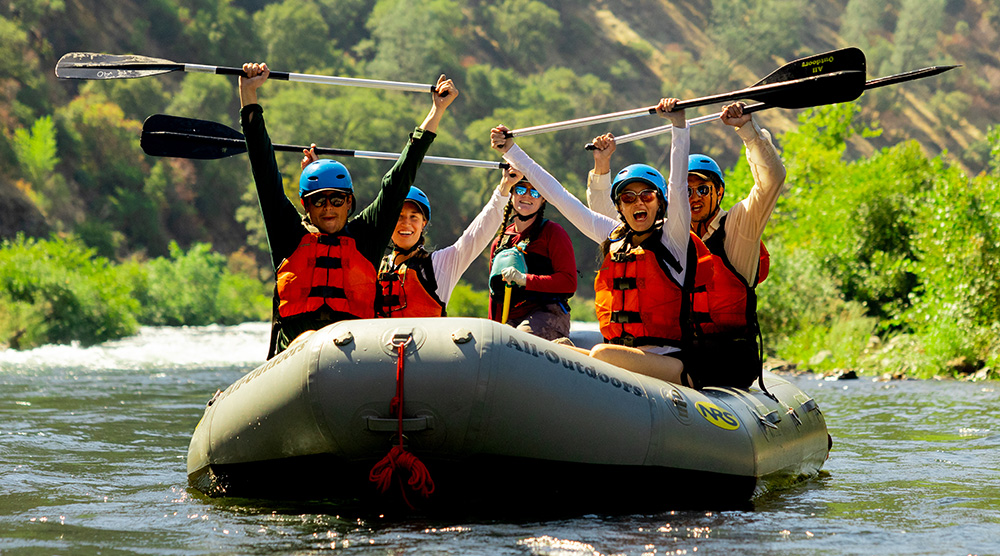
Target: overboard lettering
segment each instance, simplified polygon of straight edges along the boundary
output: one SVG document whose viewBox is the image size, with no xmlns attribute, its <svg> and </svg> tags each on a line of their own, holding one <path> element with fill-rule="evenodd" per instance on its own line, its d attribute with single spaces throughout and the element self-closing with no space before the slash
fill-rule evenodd
<svg viewBox="0 0 1000 556">
<path fill-rule="evenodd" d="M 545 360 L 551 365 L 560 365 L 565 369 L 576 372 L 589 378 L 604 383 L 640 398 L 645 397 L 645 393 L 640 387 L 598 371 L 592 366 L 584 366 L 581 362 L 568 359 L 561 356 L 551 349 L 546 349 L 539 351 L 538 346 L 526 340 L 522 342 L 511 335 L 505 347 Z"/>
</svg>

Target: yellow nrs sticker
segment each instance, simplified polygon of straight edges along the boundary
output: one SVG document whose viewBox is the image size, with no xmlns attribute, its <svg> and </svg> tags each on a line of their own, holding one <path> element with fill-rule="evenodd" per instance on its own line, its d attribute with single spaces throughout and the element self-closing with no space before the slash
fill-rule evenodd
<svg viewBox="0 0 1000 556">
<path fill-rule="evenodd" d="M 736 417 L 730 412 L 719 407 L 709 402 L 697 402 L 695 405 L 698 411 L 707 421 L 720 428 L 727 430 L 736 430 L 740 427 L 740 423 Z"/>
</svg>

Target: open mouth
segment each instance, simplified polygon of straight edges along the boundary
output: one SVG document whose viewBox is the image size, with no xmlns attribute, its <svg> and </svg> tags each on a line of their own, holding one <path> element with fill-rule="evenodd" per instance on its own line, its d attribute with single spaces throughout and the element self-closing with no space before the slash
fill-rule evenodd
<svg viewBox="0 0 1000 556">
<path fill-rule="evenodd" d="M 406 230 L 402 230 L 397 232 L 400 236 L 407 237 L 413 235 L 413 231 Z"/>
<path fill-rule="evenodd" d="M 639 209 L 633 212 L 631 217 L 637 222 L 644 222 L 648 216 L 648 211 Z"/>
</svg>

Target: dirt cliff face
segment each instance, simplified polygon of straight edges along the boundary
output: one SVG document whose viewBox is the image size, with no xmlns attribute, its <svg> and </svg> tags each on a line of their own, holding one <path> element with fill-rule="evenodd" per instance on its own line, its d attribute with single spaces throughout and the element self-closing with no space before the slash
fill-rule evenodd
<svg viewBox="0 0 1000 556">
<path fill-rule="evenodd" d="M 41 237 L 47 236 L 49 232 L 49 227 L 44 217 L 26 197 L 10 183 L 5 181 L 0 181 L 0 240 L 13 238 L 18 232 L 22 232 L 28 236 Z"/>
</svg>

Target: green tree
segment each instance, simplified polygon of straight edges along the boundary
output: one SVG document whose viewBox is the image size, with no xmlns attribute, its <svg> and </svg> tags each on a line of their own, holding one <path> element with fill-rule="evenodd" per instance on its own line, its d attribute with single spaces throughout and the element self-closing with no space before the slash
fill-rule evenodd
<svg viewBox="0 0 1000 556">
<path fill-rule="evenodd" d="M 551 49 L 561 27 L 559 12 L 536 0 L 504 0 L 500 4 L 488 7 L 488 11 L 495 34 L 494 38 L 499 42 L 503 53 L 522 68 L 532 68 L 544 66 L 544 61 L 537 58 L 538 54 Z"/>
<path fill-rule="evenodd" d="M 928 61 L 933 59 L 932 54 L 937 45 L 937 35 L 945 18 L 945 10 L 948 0 L 901 0 L 899 14 L 893 38 L 893 51 L 888 63 L 882 66 L 883 73 L 895 73 L 927 65 Z"/>
<path fill-rule="evenodd" d="M 312 0 L 284 0 L 283 2 L 270 4 L 253 16 L 254 24 L 265 47 L 265 59 L 271 68 L 298 68 L 287 71 L 305 72 L 308 68 L 325 67 L 332 59 L 329 46 L 332 40 L 329 26 L 324 20 L 317 3 Z"/>
<path fill-rule="evenodd" d="M 368 73 L 374 78 L 402 81 L 433 82 L 439 74 L 444 73 L 460 82 L 462 71 L 458 56 L 463 47 L 456 34 L 461 25 L 463 18 L 459 3 L 455 0 L 378 0 L 367 23 L 374 45 L 374 57 L 368 65 Z"/>
</svg>

